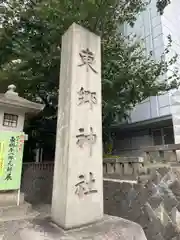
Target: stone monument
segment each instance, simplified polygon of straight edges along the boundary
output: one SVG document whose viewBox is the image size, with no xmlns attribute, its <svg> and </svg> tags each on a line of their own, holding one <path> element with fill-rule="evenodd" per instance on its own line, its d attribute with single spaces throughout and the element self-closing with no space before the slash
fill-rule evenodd
<svg viewBox="0 0 180 240">
<path fill-rule="evenodd" d="M 80 226 L 83 224 L 87 224 L 103 218 L 103 188 L 102 165 L 102 135 L 101 102 L 101 49 L 100 38 L 77 24 L 73 24 L 65 34 L 62 39 L 62 46 L 59 97 L 59 107 L 57 129 L 57 136 L 55 160 L 52 206 L 52 218 L 57 224 L 64 228 L 71 228 Z"/>
<path fill-rule="evenodd" d="M 101 72 L 101 41 L 100 37 L 78 25 L 74 23 L 72 25 L 62 38 L 61 67 L 60 76 L 59 101 L 55 160 L 54 177 L 52 203 L 52 219 L 56 224 L 64 229 L 70 229 L 85 226 L 89 224 L 101 223 L 97 228 L 94 233 L 88 234 L 89 239 L 94 239 L 97 234 L 104 239 L 108 235 L 107 229 L 113 227 L 113 221 L 115 221 L 121 232 L 114 238 L 109 229 L 109 239 L 126 239 L 130 239 L 126 233 L 123 238 L 122 233 L 131 230 L 131 223 L 124 228 L 122 224 L 128 221 L 112 217 L 106 218 L 103 215 L 103 181 L 102 168 L 103 164 L 102 159 L 102 133 Z M 131 235 L 138 239 L 145 239 L 143 232 L 138 225 L 135 226 L 140 229 L 138 236 L 132 229 Z M 93 224 L 88 229 L 93 229 Z M 104 230 L 100 229 L 104 224 Z M 118 234 L 118 229 L 114 231 Z"/>
</svg>

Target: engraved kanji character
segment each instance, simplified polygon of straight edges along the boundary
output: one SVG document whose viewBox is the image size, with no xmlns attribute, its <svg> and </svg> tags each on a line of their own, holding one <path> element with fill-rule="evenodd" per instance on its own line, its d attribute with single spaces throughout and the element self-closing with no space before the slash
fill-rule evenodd
<svg viewBox="0 0 180 240">
<path fill-rule="evenodd" d="M 94 62 L 95 58 L 93 53 L 88 49 L 90 48 L 85 49 L 87 50 L 82 50 L 79 54 L 81 58 L 82 62 L 82 64 L 77 65 L 80 67 L 85 65 L 87 69 L 87 73 L 90 67 L 91 69 L 94 73 L 98 73 L 97 72 L 92 66 Z"/>
</svg>

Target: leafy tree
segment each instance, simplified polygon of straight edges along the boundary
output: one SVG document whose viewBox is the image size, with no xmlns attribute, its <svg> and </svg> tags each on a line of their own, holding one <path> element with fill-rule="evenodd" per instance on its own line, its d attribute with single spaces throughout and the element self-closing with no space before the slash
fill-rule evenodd
<svg viewBox="0 0 180 240">
<path fill-rule="evenodd" d="M 157 0 L 157 8 L 161 15 L 164 13 L 164 10 L 167 6 L 168 5 L 171 3 L 171 0 Z"/>
<path fill-rule="evenodd" d="M 2 1 L 0 15 L 0 73 L 1 89 L 6 88 L 10 82 L 16 84 L 20 93 L 29 99 L 37 101 L 37 99 L 46 104 L 44 112 L 34 119 L 28 127 L 29 131 L 32 132 L 32 128 L 36 128 L 38 140 L 43 139 L 43 144 L 50 144 L 46 142 L 48 133 L 49 139 L 54 139 L 57 108 L 57 98 L 59 83 L 59 73 L 61 42 L 61 36 L 73 22 L 80 24 L 101 36 L 102 40 L 102 73 L 103 95 L 103 114 L 104 142 L 111 136 L 110 129 L 111 124 L 121 121 L 125 117 L 127 117 L 127 112 L 136 104 L 149 96 L 165 91 L 176 86 L 179 78 L 177 70 L 172 72 L 171 76 L 165 77 L 168 67 L 176 61 L 177 55 L 167 62 L 163 56 L 160 62 L 155 62 L 150 56 L 146 57 L 141 43 L 132 39 L 125 39 L 119 32 L 119 26 L 125 23 L 132 25 L 136 19 L 137 14 L 144 10 L 146 6 L 143 0 L 128 0 L 124 1 L 110 0 L 40 0 L 8 0 Z M 157 1 L 157 7 L 161 13 L 169 1 Z M 162 76 L 166 78 L 163 82 L 156 80 Z M 169 51 L 167 47 L 164 55 Z M 169 46 L 172 40 L 169 38 Z"/>
</svg>

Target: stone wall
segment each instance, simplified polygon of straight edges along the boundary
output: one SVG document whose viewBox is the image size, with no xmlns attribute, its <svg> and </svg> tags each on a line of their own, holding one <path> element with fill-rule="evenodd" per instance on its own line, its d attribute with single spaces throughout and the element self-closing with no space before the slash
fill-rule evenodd
<svg viewBox="0 0 180 240">
<path fill-rule="evenodd" d="M 118 216 L 137 222 L 142 226 L 146 234 L 148 240 L 180 240 L 180 172 L 177 167 L 167 167 L 153 168 L 149 171 L 149 175 L 145 175 L 141 178 L 141 182 L 115 179 L 104 180 L 104 210 L 106 214 Z M 53 163 L 47 163 L 45 164 L 25 164 L 23 168 L 22 186 L 22 190 L 25 194 L 25 199 L 30 202 L 35 203 L 51 203 L 52 184 L 53 174 Z"/>
<path fill-rule="evenodd" d="M 146 180 L 142 183 L 121 182 L 110 180 L 112 181 L 104 181 L 104 209 L 106 214 L 108 214 L 123 217 L 138 223 L 142 226 L 146 234 L 148 240 L 179 240 L 180 238 L 180 175 L 178 171 L 174 169 L 165 168 L 161 168 L 156 170 L 151 173 L 151 177 L 148 176 Z"/>
</svg>

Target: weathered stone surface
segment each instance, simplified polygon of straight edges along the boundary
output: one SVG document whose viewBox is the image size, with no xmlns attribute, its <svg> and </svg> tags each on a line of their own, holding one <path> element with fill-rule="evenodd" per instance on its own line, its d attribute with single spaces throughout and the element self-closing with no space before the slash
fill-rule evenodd
<svg viewBox="0 0 180 240">
<path fill-rule="evenodd" d="M 17 191 L 7 191 L 3 192 L 0 192 L 0 206 L 5 204 L 8 205 L 13 205 L 15 204 L 16 206 L 17 202 L 17 193 L 18 195 Z M 20 193 L 20 199 L 19 204 L 23 204 L 24 202 L 24 194 L 22 193 Z"/>
<path fill-rule="evenodd" d="M 84 224 L 88 224 L 94 221 L 100 220 L 103 216 L 103 198 L 102 139 L 102 116 L 101 112 L 102 107 L 101 100 L 101 41 L 100 37 L 86 29 L 74 23 L 73 23 L 62 37 L 60 81 L 59 94 L 58 119 L 57 125 L 56 146 L 53 187 L 52 196 L 52 217 L 55 222 L 65 228 L 79 227 Z"/>
<path fill-rule="evenodd" d="M 179 202 L 180 200 L 180 182 L 177 180 L 172 183 L 174 184 L 171 184 L 170 189 L 172 190 L 173 194 L 175 194 L 177 199 L 178 199 Z"/>
<path fill-rule="evenodd" d="M 1 222 L 5 219 L 13 219 L 11 220 L 18 218 L 16 217 L 20 217 L 22 218 L 27 215 L 30 214 L 31 214 L 31 204 L 27 203 L 25 203 L 18 206 L 16 205 L 0 205 L 0 222 Z"/>
<path fill-rule="evenodd" d="M 104 198 L 106 198 L 105 205 L 105 213 L 108 209 L 108 214 L 112 214 L 112 204 L 113 206 L 113 214 L 132 220 L 138 223 L 142 226 L 144 230 L 148 240 L 166 240 L 179 239 L 180 233 L 178 229 L 180 216 L 179 209 L 180 211 L 179 192 L 179 182 L 180 180 L 178 172 L 174 169 L 169 169 L 167 172 L 167 168 L 158 168 L 155 172 L 153 169 L 151 177 L 146 184 L 133 184 L 129 183 L 116 185 L 111 182 L 105 182 Z M 123 196 L 121 200 L 114 196 L 117 201 L 112 200 L 110 192 L 112 191 L 119 196 Z M 118 188 L 122 192 L 115 192 L 113 188 Z"/>
<path fill-rule="evenodd" d="M 26 221 L 17 223 L 17 222 L 6 224 L 6 230 L 4 234 L 3 240 L 63 240 L 78 240 L 82 239 L 93 240 L 136 240 L 147 240 L 141 227 L 137 224 L 124 219 L 110 216 L 104 216 L 103 220 L 88 226 L 73 230 L 65 231 L 55 225 L 48 219 L 40 220 Z"/>
</svg>

